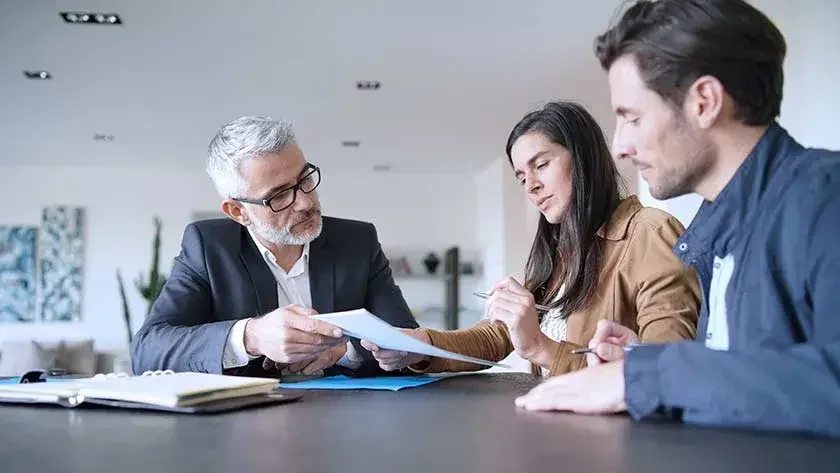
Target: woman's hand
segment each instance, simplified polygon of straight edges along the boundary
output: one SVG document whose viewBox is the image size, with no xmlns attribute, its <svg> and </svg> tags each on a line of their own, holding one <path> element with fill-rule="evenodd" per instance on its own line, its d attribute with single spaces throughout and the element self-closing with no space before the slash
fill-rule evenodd
<svg viewBox="0 0 840 473">
<path fill-rule="evenodd" d="M 540 329 L 534 297 L 531 293 L 512 277 L 508 277 L 494 285 L 485 306 L 485 317 L 498 323 L 503 323 L 507 328 L 516 353 L 523 358 L 536 364 L 547 368 L 551 366 L 557 343 L 545 336 Z"/>
<path fill-rule="evenodd" d="M 368 340 L 361 340 L 362 347 L 370 351 L 379 364 L 380 368 L 386 371 L 395 371 L 426 360 L 427 356 L 420 354 L 383 349 Z M 427 334 L 423 330 L 409 329 L 401 329 L 402 332 L 420 341 L 430 344 L 431 342 Z"/>
</svg>

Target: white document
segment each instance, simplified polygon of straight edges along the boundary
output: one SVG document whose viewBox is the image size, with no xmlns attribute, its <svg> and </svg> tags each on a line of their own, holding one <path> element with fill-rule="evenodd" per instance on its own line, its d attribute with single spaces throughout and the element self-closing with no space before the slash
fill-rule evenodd
<svg viewBox="0 0 840 473">
<path fill-rule="evenodd" d="M 343 312 L 337 312 L 318 315 L 313 317 L 340 327 L 344 331 L 345 335 L 369 341 L 384 349 L 422 354 L 430 356 L 505 368 L 511 368 L 505 364 L 484 360 L 446 351 L 416 339 L 402 332 L 397 328 L 390 325 L 365 309 L 359 309 Z"/>
</svg>

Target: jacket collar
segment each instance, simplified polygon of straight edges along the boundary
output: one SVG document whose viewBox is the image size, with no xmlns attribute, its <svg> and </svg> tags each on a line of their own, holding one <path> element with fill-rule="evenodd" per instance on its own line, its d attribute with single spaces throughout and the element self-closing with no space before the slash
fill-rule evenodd
<svg viewBox="0 0 840 473">
<path fill-rule="evenodd" d="M 240 225 L 240 259 L 245 267 L 248 275 L 254 288 L 259 314 L 244 314 L 248 316 L 265 314 L 278 308 L 278 304 L 277 283 L 268 265 L 255 242 L 250 236 L 246 227 Z"/>
<path fill-rule="evenodd" d="M 631 221 L 634 215 L 643 208 L 637 196 L 631 195 L 620 202 L 610 216 L 607 223 L 596 232 L 596 236 L 609 240 L 618 241 L 625 238 Z"/>
<path fill-rule="evenodd" d="M 704 201 L 689 227 L 677 242 L 674 251 L 686 264 L 690 264 L 700 255 L 711 252 L 720 257 L 729 254 L 744 234 L 752 228 L 766 198 L 775 196 L 778 186 L 771 185 L 779 166 L 784 162 L 784 157 L 803 149 L 781 126 L 774 122 L 769 126 L 735 174 L 714 201 Z"/>
<path fill-rule="evenodd" d="M 322 232 L 310 245 L 309 274 L 311 298 L 312 296 L 313 309 L 320 313 L 328 313 L 333 312 L 335 299 L 335 255 L 332 247 L 328 244 L 327 231 L 330 226 L 326 217 L 322 221 Z"/>
</svg>

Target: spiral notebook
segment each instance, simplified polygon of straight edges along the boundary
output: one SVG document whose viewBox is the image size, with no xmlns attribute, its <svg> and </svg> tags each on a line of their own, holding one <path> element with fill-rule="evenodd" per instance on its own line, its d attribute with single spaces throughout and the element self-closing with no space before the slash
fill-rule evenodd
<svg viewBox="0 0 840 473">
<path fill-rule="evenodd" d="M 253 378 L 201 373 L 164 371 L 160 372 L 147 372 L 140 376 L 114 375 L 99 375 L 89 378 L 71 380 L 4 385 L 0 386 L 0 403 L 24 403 L 51 404 L 72 407 L 88 404 L 111 407 L 184 412 L 218 412 L 232 410 L 254 405 L 287 402 L 298 399 L 300 395 L 273 392 L 278 384 L 278 379 Z"/>
</svg>

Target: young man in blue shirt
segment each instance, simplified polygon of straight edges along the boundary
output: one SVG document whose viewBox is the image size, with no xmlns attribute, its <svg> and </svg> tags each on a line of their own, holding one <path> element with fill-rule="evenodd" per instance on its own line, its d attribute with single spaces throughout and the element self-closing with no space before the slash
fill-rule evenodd
<svg viewBox="0 0 840 473">
<path fill-rule="evenodd" d="M 802 147 L 776 122 L 781 106 L 786 45 L 783 35 L 764 14 L 742 0 L 640 0 L 627 10 L 615 26 L 596 39 L 596 55 L 609 76 L 612 103 L 617 119 L 614 143 L 617 159 L 631 159 L 657 199 L 666 199 L 696 191 L 705 201 L 673 251 L 686 263 L 696 268 L 704 294 L 696 342 L 630 347 L 639 339 L 627 328 L 603 322 L 590 344 L 589 369 L 550 380 L 515 401 L 519 407 L 535 410 L 566 410 L 584 413 L 628 412 L 636 419 L 666 416 L 695 424 L 840 436 L 840 244 L 836 241 L 840 222 L 840 152 Z"/>
</svg>

